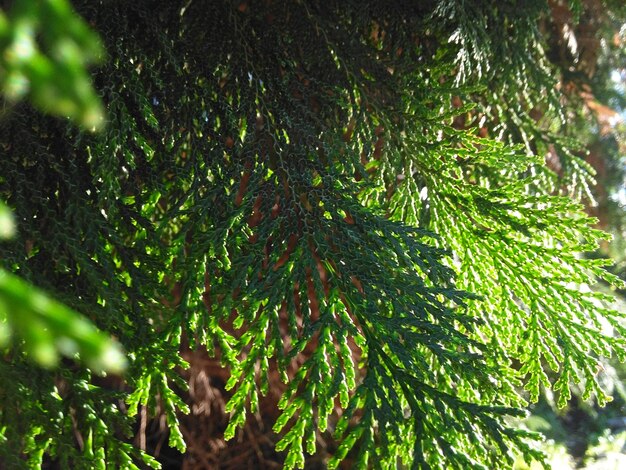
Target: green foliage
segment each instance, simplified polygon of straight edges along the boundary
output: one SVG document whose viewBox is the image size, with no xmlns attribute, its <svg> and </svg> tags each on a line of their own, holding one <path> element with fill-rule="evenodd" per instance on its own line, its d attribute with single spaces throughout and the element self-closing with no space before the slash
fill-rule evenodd
<svg viewBox="0 0 626 470">
<path fill-rule="evenodd" d="M 532 443 L 539 435 L 509 425 L 544 386 L 554 388 L 564 404 L 572 382 L 584 382 L 585 394 L 608 400 L 597 380 L 598 357 L 624 353 L 622 315 L 602 305 L 606 297 L 585 287 L 597 277 L 616 285 L 620 282 L 603 269 L 604 262 L 581 257 L 603 237 L 574 198 L 553 194 L 562 182 L 584 193 L 589 171 L 559 131 L 559 100 L 542 89 L 554 82 L 537 25 L 546 9 L 542 3 L 441 2 L 416 5 L 380 2 L 225 2 L 210 3 L 132 2 L 99 9 L 86 1 L 75 5 L 100 34 L 110 59 L 94 76 L 108 114 L 108 127 L 93 135 L 25 107 L 6 117 L 0 132 L 8 157 L 0 161 L 0 194 L 15 211 L 19 235 L 0 246 L 2 266 L 45 289 L 119 339 L 130 359 L 120 391 L 110 391 L 81 366 L 63 364 L 56 372 L 38 369 L 17 349 L 2 362 L 0 395 L 15 406 L 0 410 L 0 453 L 16 465 L 39 466 L 45 454 L 72 468 L 155 464 L 145 452 L 130 446 L 133 418 L 142 413 L 165 415 L 171 448 L 186 450 L 178 415 L 185 412 L 182 350 L 205 348 L 229 370 L 226 439 L 234 438 L 273 387 L 281 391 L 274 428 L 286 468 L 303 468 L 323 437 L 338 442 L 327 463 L 331 468 L 350 463 L 359 468 L 492 468 L 513 463 L 519 454 L 528 461 L 543 459 Z M 76 328 L 68 310 L 56 304 L 42 316 L 50 323 L 31 331 L 48 334 L 45 345 Z M 538 156 L 552 144 L 570 170 L 560 181 Z M 100 337 L 72 335 L 76 345 L 95 348 Z M 36 301 L 17 283 L 9 292 L 23 292 L 18 305 Z M 529 119 L 534 106 L 546 111 L 545 123 Z M 478 136 L 484 119 L 492 123 L 486 136 Z"/>
<path fill-rule="evenodd" d="M 15 223 L 13 219 L 13 216 L 9 208 L 4 204 L 0 201 L 0 239 L 11 238 L 15 233 Z"/>
<path fill-rule="evenodd" d="M 143 462 L 153 468 L 160 468 L 156 460 L 126 442 L 131 436 L 131 421 L 123 414 L 120 404 L 121 394 L 95 385 L 90 374 L 62 367 L 55 373 L 36 369 L 29 363 L 13 359 L 12 364 L 2 363 L 1 370 L 4 381 L 1 391 L 2 402 L 6 404 L 2 411 L 3 426 L 0 447 L 0 457 L 7 468 L 41 468 L 46 456 L 56 458 L 61 467 L 85 469 L 98 468 L 142 468 L 137 462 Z"/>
<path fill-rule="evenodd" d="M 103 53 L 98 39 L 81 18 L 76 15 L 67 0 L 50 0 L 40 1 L 16 0 L 8 12 L 0 11 L 0 85 L 6 98 L 12 103 L 27 96 L 40 110 L 73 119 L 90 128 L 102 127 L 103 111 L 101 103 L 92 87 L 85 66 L 101 59 Z"/>
<path fill-rule="evenodd" d="M 42 2 L 16 1 L 8 17 L 0 10 L 0 48 L 3 52 L 0 68 L 0 84 L 6 97 L 12 102 L 26 96 L 40 108 L 46 111 L 67 116 L 91 127 L 100 126 L 102 119 L 102 106 L 93 89 L 84 66 L 102 53 L 96 36 L 72 10 L 64 0 Z M 59 354 L 81 358 L 94 371 L 120 372 L 124 367 L 125 361 L 118 344 L 112 342 L 106 334 L 101 333 L 86 319 L 4 269 L 0 269 L 0 347 L 6 346 L 11 337 L 41 365 L 49 367 L 57 364 Z M 0 201 L 0 239 L 10 238 L 15 235 L 16 229 L 11 211 Z M 50 58 L 37 49 L 35 43 L 39 34 L 45 51 L 50 52 Z"/>
<path fill-rule="evenodd" d="M 112 342 L 108 336 L 98 330 L 84 317 L 60 303 L 55 301 L 18 277 L 9 273 L 0 269 L 0 317 L 2 330 L 0 346 L 6 345 L 8 337 L 14 335 L 28 354 L 41 365 L 49 367 L 57 364 L 59 352 L 69 357 L 78 356 L 93 370 L 99 372 L 109 371 L 120 372 L 125 367 L 125 359 L 117 344 Z"/>
</svg>

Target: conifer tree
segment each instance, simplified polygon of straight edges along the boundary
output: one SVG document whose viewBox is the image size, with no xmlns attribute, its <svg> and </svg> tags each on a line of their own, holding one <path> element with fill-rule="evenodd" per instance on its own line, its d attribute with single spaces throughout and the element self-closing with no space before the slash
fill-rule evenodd
<svg viewBox="0 0 626 470">
<path fill-rule="evenodd" d="M 607 36 L 625 14 L 619 2 L 585 0 L 571 2 L 444 0 L 422 2 L 278 0 L 92 2 L 52 0 L 37 3 L 20 0 L 0 17 L 2 83 L 7 109 L 1 121 L 0 197 L 13 212 L 15 234 L 0 244 L 0 299 L 5 351 L 0 366 L 0 459 L 9 468 L 129 468 L 160 467 L 156 457 L 164 446 L 186 453 L 187 468 L 257 468 L 276 461 L 287 468 L 323 467 L 503 468 L 517 456 L 541 461 L 534 436 L 513 422 L 544 387 L 553 389 L 564 406 L 575 382 L 602 404 L 609 398 L 599 385 L 600 359 L 625 352 L 623 316 L 603 304 L 611 297 L 584 287 L 600 278 L 617 287 L 619 280 L 604 269 L 608 261 L 583 257 L 604 237 L 580 204 L 591 192 L 592 170 L 569 126 L 569 112 L 593 101 L 592 74 L 578 76 L 570 65 L 594 63 L 599 59 L 571 46 L 578 25 L 601 24 Z M 150 427 L 160 422 L 167 428 L 167 444 L 152 442 Z M 119 372 L 124 366 L 110 337 L 123 347 L 128 362 L 122 375 L 102 377 L 103 371 Z M 192 428 L 188 417 L 205 415 L 212 429 Z M 607 13 L 586 24 L 585 17 L 601 2 Z M 90 87 L 84 67 L 99 59 Z M 236 454 L 238 441 L 255 450 Z"/>
</svg>

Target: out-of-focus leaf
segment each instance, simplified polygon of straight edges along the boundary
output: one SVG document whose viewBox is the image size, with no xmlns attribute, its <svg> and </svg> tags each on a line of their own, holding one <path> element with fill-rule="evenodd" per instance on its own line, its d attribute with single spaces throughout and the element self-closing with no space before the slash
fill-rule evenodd
<svg viewBox="0 0 626 470">
<path fill-rule="evenodd" d="M 14 235 L 15 231 L 15 226 L 12 214 L 9 208 L 4 204 L 0 200 L 0 239 L 10 238 Z"/>
<path fill-rule="evenodd" d="M 57 364 L 60 354 L 70 357 L 78 357 L 96 372 L 120 372 L 124 369 L 126 361 L 119 344 L 100 331 L 86 318 L 39 290 L 20 278 L 4 270 L 0 270 L 0 344 L 6 345 L 11 333 L 16 340 L 23 341 L 24 348 L 31 357 L 44 367 L 51 367 Z"/>
<path fill-rule="evenodd" d="M 9 102 L 27 98 L 42 111 L 69 118 L 88 128 L 95 130 L 104 124 L 103 105 L 92 86 L 86 67 L 90 64 L 97 62 L 103 57 L 103 49 L 97 36 L 73 10 L 67 0 L 50 0 L 40 1 L 16 0 L 8 13 L 0 11 L 0 88 Z"/>
</svg>

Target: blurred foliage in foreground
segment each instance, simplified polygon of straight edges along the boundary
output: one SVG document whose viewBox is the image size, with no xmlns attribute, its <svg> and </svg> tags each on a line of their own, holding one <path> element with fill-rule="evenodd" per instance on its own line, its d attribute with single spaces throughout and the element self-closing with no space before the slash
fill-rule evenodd
<svg viewBox="0 0 626 470">
<path fill-rule="evenodd" d="M 92 85 L 86 66 L 102 57 L 102 47 L 95 33 L 73 11 L 66 0 L 50 0 L 42 1 L 16 0 L 8 12 L 0 11 L 0 84 L 7 104 L 16 105 L 20 99 L 27 99 L 43 111 L 65 117 L 92 130 L 103 125 L 103 107 Z M 126 361 L 118 344 L 102 333 L 86 318 L 4 268 L 0 268 L 0 347 L 5 348 L 10 345 L 28 353 L 30 357 L 43 366 L 50 367 L 58 364 L 59 354 L 80 359 L 95 372 L 120 372 L 124 369 Z M 0 243 L 18 235 L 19 231 L 10 209 L 0 201 Z"/>
<path fill-rule="evenodd" d="M 97 36 L 80 17 L 75 14 L 67 0 L 15 0 L 8 11 L 0 11 L 0 86 L 9 105 L 26 97 L 42 111 L 71 119 L 90 129 L 101 128 L 104 123 L 104 111 L 85 66 L 102 60 L 104 52 Z"/>
</svg>

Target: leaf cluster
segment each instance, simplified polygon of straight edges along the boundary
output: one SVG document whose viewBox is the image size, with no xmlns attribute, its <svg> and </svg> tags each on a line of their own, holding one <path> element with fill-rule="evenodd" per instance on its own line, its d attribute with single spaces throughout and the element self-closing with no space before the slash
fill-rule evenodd
<svg viewBox="0 0 626 470">
<path fill-rule="evenodd" d="M 0 411 L 1 451 L 16 464 L 41 465 L 44 453 L 72 467 L 158 465 L 144 451 L 130 446 L 133 419 L 142 413 L 165 416 L 171 448 L 186 450 L 178 418 L 185 412 L 182 350 L 207 348 L 229 370 L 226 439 L 232 439 L 273 389 L 281 391 L 273 428 L 286 468 L 303 468 L 321 438 L 338 443 L 327 459 L 331 468 L 347 461 L 360 468 L 492 468 L 521 454 L 528 460 L 542 459 L 531 443 L 538 436 L 510 426 L 510 418 L 521 416 L 527 399 L 536 400 L 542 386 L 555 388 L 564 404 L 572 381 L 584 381 L 585 392 L 607 400 L 597 381 L 597 357 L 624 353 L 622 315 L 602 305 L 606 297 L 582 287 L 596 277 L 618 284 L 599 261 L 582 258 L 603 236 L 573 199 L 553 194 L 559 182 L 538 156 L 543 146 L 558 145 L 571 163 L 568 183 L 587 179 L 588 168 L 570 150 L 572 144 L 548 124 L 528 118 L 536 106 L 558 116 L 554 94 L 542 91 L 552 80 L 537 26 L 546 7 L 542 2 L 443 2 L 186 2 L 118 2 L 105 9 L 80 1 L 75 6 L 100 34 L 109 58 L 93 79 L 107 111 L 107 127 L 93 135 L 24 106 L 5 118 L 0 133 L 8 157 L 0 161 L 0 194 L 16 212 L 17 237 L 0 245 L 2 265 L 47 290 L 121 342 L 128 354 L 128 372 L 114 391 L 99 383 L 89 370 L 68 362 L 55 371 L 42 371 L 26 361 L 19 348 L 3 361 L 1 395 L 16 407 Z M 481 119 L 496 121 L 488 131 L 501 131 L 499 138 L 481 134 Z"/>
</svg>

